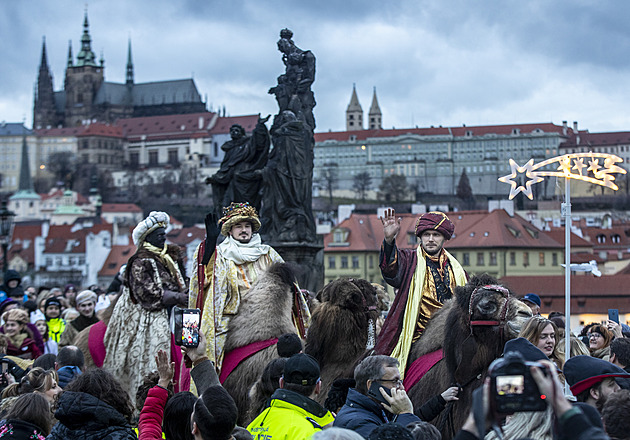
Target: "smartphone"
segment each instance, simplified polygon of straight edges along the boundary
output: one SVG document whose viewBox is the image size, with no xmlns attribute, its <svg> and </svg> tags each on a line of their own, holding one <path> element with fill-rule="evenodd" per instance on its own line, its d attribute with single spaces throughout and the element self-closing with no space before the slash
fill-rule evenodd
<svg viewBox="0 0 630 440">
<path fill-rule="evenodd" d="M 391 390 L 378 382 L 374 381 L 371 385 L 368 391 L 368 395 L 378 401 L 389 405 L 389 403 L 382 395 L 379 388 L 383 388 L 387 395 L 391 396 Z"/>
<path fill-rule="evenodd" d="M 177 307 L 173 307 L 171 328 L 176 344 L 187 347 L 197 347 L 199 343 L 200 311 L 200 309 L 184 309 Z"/>
<path fill-rule="evenodd" d="M 608 309 L 608 319 L 617 323 L 618 325 L 619 323 L 619 310 L 617 309 Z"/>
</svg>

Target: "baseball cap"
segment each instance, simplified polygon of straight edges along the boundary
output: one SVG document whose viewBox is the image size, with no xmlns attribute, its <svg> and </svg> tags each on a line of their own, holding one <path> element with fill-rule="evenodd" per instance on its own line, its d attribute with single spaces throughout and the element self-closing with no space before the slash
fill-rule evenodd
<svg viewBox="0 0 630 440">
<path fill-rule="evenodd" d="M 525 295 L 522 300 L 531 302 L 531 303 L 535 304 L 540 307 L 541 305 L 541 300 L 539 296 L 533 293 L 529 293 Z"/>
<path fill-rule="evenodd" d="M 298 353 L 289 358 L 285 364 L 283 377 L 285 382 L 307 386 L 316 384 L 320 378 L 320 369 L 317 360 L 308 354 Z"/>
</svg>

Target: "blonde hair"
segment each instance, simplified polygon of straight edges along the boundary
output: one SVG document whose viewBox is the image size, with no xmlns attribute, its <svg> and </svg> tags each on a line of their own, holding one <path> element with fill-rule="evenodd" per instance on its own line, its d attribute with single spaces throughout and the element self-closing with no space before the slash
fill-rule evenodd
<svg viewBox="0 0 630 440">
<path fill-rule="evenodd" d="M 554 331 L 555 339 L 555 343 L 553 351 L 549 358 L 551 360 L 556 362 L 561 369 L 564 363 L 564 356 L 560 353 L 559 348 L 560 335 L 557 325 L 550 320 L 539 315 L 537 315 L 529 319 L 520 332 L 519 337 L 523 337 L 533 344 L 534 346 L 538 346 L 540 336 L 545 328 L 549 325 L 551 325 Z"/>
<path fill-rule="evenodd" d="M 548 406 L 545 411 L 535 412 L 518 412 L 511 416 L 503 428 L 503 438 L 506 440 L 515 440 L 525 438 L 532 438 L 538 440 L 553 440 L 553 426 L 555 418 L 552 409 Z M 490 432 L 485 436 L 485 440 L 494 440 L 498 438 L 494 432 Z"/>
<path fill-rule="evenodd" d="M 37 367 L 30 370 L 27 374 L 23 376 L 20 382 L 12 384 L 5 388 L 2 394 L 2 399 L 9 397 L 13 397 L 28 393 L 35 392 L 44 393 L 54 387 L 52 383 L 58 381 L 57 373 L 53 370 L 44 370 L 43 368 Z"/>
</svg>

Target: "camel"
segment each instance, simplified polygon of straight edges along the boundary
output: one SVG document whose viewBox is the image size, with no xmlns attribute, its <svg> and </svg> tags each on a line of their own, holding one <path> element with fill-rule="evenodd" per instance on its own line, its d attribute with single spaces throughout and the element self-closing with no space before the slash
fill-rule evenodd
<svg viewBox="0 0 630 440">
<path fill-rule="evenodd" d="M 224 350 L 226 354 L 235 349 L 243 347 L 256 342 L 269 340 L 280 336 L 286 333 L 297 333 L 292 317 L 293 298 L 294 294 L 302 294 L 294 289 L 295 275 L 288 264 L 280 263 L 272 266 L 263 274 L 247 293 L 241 296 L 238 313 L 230 319 Z M 247 426 L 251 421 L 247 415 L 249 407 L 249 392 L 252 385 L 260 378 L 265 366 L 279 355 L 274 343 L 246 358 L 235 367 L 223 382 L 223 386 L 235 400 L 239 413 L 238 426 Z"/>
<path fill-rule="evenodd" d="M 487 369 L 491 362 L 502 354 L 504 344 L 507 340 L 517 337 L 521 328 L 532 316 L 530 308 L 514 297 L 508 289 L 496 286 L 497 280 L 486 274 L 472 278 L 466 286 L 456 288 L 454 298 L 446 302 L 442 308 L 430 320 L 421 338 L 412 345 L 406 374 L 409 374 L 409 368 L 414 361 L 424 355 L 443 349 L 443 357 L 416 383 L 407 390 L 409 396 L 416 408 L 454 384 L 458 384 L 464 388 L 459 394 L 459 400 L 452 403 L 433 423 L 439 427 L 445 440 L 451 439 L 462 426 L 468 414 L 472 400 L 472 391 L 481 385 Z"/>
<path fill-rule="evenodd" d="M 317 359 L 320 365 L 322 385 L 317 400 L 323 403 L 333 382 L 339 378 L 352 378 L 355 364 L 374 348 L 378 318 L 385 307 L 377 288 L 366 280 L 345 278 L 332 281 L 319 292 L 313 306 L 311 322 L 304 351 Z"/>
</svg>

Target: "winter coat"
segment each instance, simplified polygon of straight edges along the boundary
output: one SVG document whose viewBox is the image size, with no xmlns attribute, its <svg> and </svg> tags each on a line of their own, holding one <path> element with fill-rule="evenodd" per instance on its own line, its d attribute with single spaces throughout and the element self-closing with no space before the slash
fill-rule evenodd
<svg viewBox="0 0 630 440">
<path fill-rule="evenodd" d="M 348 429 L 356 432 L 365 438 L 368 438 L 371 432 L 378 427 L 389 422 L 395 422 L 401 425 L 406 426 L 414 422 L 420 421 L 420 418 L 414 414 L 407 413 L 398 415 L 393 415 L 387 412 L 379 403 L 351 388 L 348 391 L 348 395 L 345 404 L 338 413 L 334 423 L 335 427 Z"/>
<path fill-rule="evenodd" d="M 316 402 L 298 393 L 283 389 L 278 389 L 273 393 L 270 406 L 254 419 L 247 428 L 255 439 L 280 440 L 307 439 L 327 425 L 333 422 L 334 418 L 332 414 Z"/>
<path fill-rule="evenodd" d="M 42 429 L 38 426 L 22 420 L 12 419 L 5 420 L 0 428 L 0 438 L 9 440 L 13 439 L 18 440 L 26 439 L 41 440 L 45 440 L 46 437 Z"/>
<path fill-rule="evenodd" d="M 14 345 L 14 342 L 7 336 L 8 345 L 6 350 L 6 354 L 26 359 L 35 359 L 43 354 L 36 342 L 34 332 L 29 327 L 25 326 L 22 332 L 26 337 L 22 339 L 19 346 Z M 4 333 L 4 325 L 0 330 L 1 333 Z"/>
<path fill-rule="evenodd" d="M 47 440 L 137 440 L 135 433 L 123 415 L 109 405 L 97 398 L 87 393 L 66 391 L 60 395 L 55 417 L 59 421 L 53 428 Z"/>
<path fill-rule="evenodd" d="M 73 380 L 77 377 L 82 374 L 81 370 L 75 366 L 65 366 L 57 369 L 58 379 L 58 385 L 63 389 Z"/>
<path fill-rule="evenodd" d="M 145 403 L 141 411 L 138 426 L 139 436 L 139 440 L 160 440 L 163 438 L 162 433 L 162 427 L 164 410 L 168 397 L 168 391 L 162 387 L 156 386 L 149 390 Z"/>
</svg>

